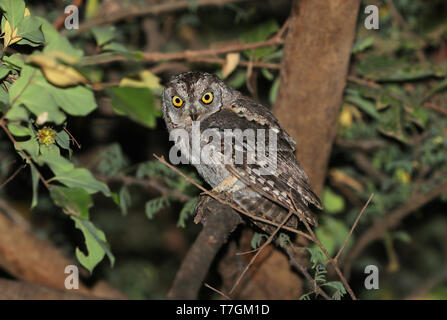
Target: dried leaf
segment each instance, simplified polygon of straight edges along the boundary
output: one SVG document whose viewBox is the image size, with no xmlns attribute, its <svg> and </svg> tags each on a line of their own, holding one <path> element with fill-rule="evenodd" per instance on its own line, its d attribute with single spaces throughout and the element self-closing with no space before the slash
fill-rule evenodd
<svg viewBox="0 0 447 320">
<path fill-rule="evenodd" d="M 224 64 L 223 63 L 222 72 L 223 78 L 225 78 L 229 76 L 236 68 L 240 60 L 240 53 L 228 53 L 226 56 L 226 60 Z"/>
<path fill-rule="evenodd" d="M 44 74 L 48 81 L 55 85 L 63 87 L 71 86 L 83 83 L 87 83 L 87 79 L 81 74 L 71 66 L 65 65 L 59 62 L 56 55 L 42 54 L 44 55 L 31 55 L 29 58 L 30 62 L 34 63 L 34 64 L 39 66 Z"/>
</svg>

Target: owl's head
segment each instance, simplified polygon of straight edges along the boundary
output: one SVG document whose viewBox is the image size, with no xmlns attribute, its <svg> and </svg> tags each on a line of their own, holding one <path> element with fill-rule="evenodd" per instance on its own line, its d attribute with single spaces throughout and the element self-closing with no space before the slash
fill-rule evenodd
<svg viewBox="0 0 447 320">
<path fill-rule="evenodd" d="M 164 89 L 162 99 L 162 112 L 169 131 L 176 128 L 190 128 L 193 121 L 200 121 L 217 112 L 224 106 L 228 105 L 240 93 L 229 87 L 215 75 L 203 72 L 185 72 L 171 78 Z"/>
</svg>

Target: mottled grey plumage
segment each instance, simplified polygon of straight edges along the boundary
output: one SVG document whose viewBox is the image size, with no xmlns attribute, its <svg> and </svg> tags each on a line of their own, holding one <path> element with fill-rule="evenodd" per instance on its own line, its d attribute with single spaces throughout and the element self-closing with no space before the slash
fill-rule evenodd
<svg viewBox="0 0 447 320">
<path fill-rule="evenodd" d="M 247 141 L 232 141 L 232 148 L 242 147 L 245 161 L 237 164 L 233 156 L 230 164 L 224 164 L 221 157 L 210 157 L 208 163 L 202 163 L 194 165 L 202 177 L 216 191 L 229 194 L 234 203 L 249 212 L 277 223 L 282 223 L 289 211 L 293 206 L 290 197 L 307 220 L 313 225 L 317 226 L 317 220 L 308 207 L 309 203 L 322 210 L 322 206 L 319 199 L 311 190 L 308 178 L 295 157 L 295 142 L 280 125 L 277 120 L 267 108 L 245 97 L 239 92 L 229 87 L 215 75 L 202 72 L 187 72 L 174 77 L 169 81 L 163 93 L 162 111 L 167 127 L 170 132 L 175 129 L 185 129 L 189 134 L 188 141 L 182 138 L 175 141 L 176 145 L 190 161 L 194 156 L 187 147 L 191 145 L 192 120 L 200 121 L 200 132 L 207 130 L 222 134 L 224 129 L 271 129 L 277 133 L 277 155 L 276 170 L 270 174 L 261 171 L 269 165 L 269 158 L 256 156 L 252 164 L 248 163 L 246 157 L 251 149 Z M 257 221 L 252 221 L 259 227 L 270 234 L 276 228 Z M 214 97 L 211 102 L 207 104 L 203 102 L 202 97 L 210 91 Z M 221 156 L 225 147 L 223 142 L 219 147 L 213 150 L 211 154 Z M 296 228 L 298 221 L 297 216 L 292 216 L 286 225 Z M 184 101 L 179 108 L 174 105 L 177 96 Z M 210 142 L 210 138 L 202 138 L 199 145 L 204 146 Z M 266 136 L 267 140 L 266 151 L 270 142 Z"/>
</svg>

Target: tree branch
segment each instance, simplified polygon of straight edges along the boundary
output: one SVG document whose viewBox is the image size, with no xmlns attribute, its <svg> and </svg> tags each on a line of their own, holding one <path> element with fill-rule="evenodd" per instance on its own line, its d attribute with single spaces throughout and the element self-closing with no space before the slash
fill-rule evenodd
<svg viewBox="0 0 447 320">
<path fill-rule="evenodd" d="M 185 9 L 191 6 L 191 1 L 187 0 L 182 0 L 178 1 L 170 1 L 160 4 L 143 7 L 132 8 L 128 10 L 119 12 L 89 20 L 80 25 L 77 33 L 82 32 L 93 26 L 109 24 L 117 22 L 121 20 L 135 18 L 143 16 L 155 15 L 159 15 L 181 10 Z M 222 6 L 228 3 L 234 3 L 248 0 L 197 0 L 193 5 L 200 6 Z"/>
<path fill-rule="evenodd" d="M 191 200 L 191 197 L 183 193 L 178 190 L 172 190 L 166 187 L 158 181 L 154 179 L 147 179 L 149 178 L 141 179 L 135 177 L 123 175 L 119 175 L 110 177 L 99 175 L 95 175 L 96 178 L 106 183 L 120 182 L 129 185 L 136 185 L 154 190 L 158 192 L 163 196 L 171 196 L 177 198 L 179 201 L 184 202 Z"/>
<path fill-rule="evenodd" d="M 84 58 L 80 64 L 85 66 L 109 63 L 122 61 L 141 60 L 152 63 L 164 61 L 173 61 L 180 60 L 192 62 L 199 62 L 215 64 L 225 64 L 225 59 L 216 57 L 216 55 L 256 49 L 258 48 L 282 45 L 284 41 L 282 37 L 283 32 L 281 31 L 268 40 L 252 43 L 233 43 L 205 49 L 195 50 L 187 50 L 179 52 L 145 52 L 141 54 L 141 58 L 135 58 L 121 55 L 107 54 L 94 55 Z M 239 61 L 238 65 L 264 68 L 279 69 L 281 65 L 274 63 Z"/>
<path fill-rule="evenodd" d="M 67 258 L 48 241 L 36 238 L 30 231 L 7 218 L 6 216 L 17 215 L 21 215 L 18 213 L 13 213 L 5 212 L 14 210 L 13 208 L 0 202 L 0 265 L 5 271 L 19 279 L 59 290 L 65 290 L 65 279 L 67 275 L 64 272 L 67 265 L 77 265 L 75 262 Z M 80 282 L 77 292 L 81 294 L 120 299 L 125 297 L 121 293 L 107 285 L 102 285 L 102 288 L 94 289 L 90 289 Z M 81 274 L 84 269 L 80 269 Z"/>
<path fill-rule="evenodd" d="M 26 282 L 2 279 L 0 279 L 0 300 L 90 300 L 99 299 L 99 298 L 91 295 L 83 294 L 76 292 L 68 292 Z"/>
<path fill-rule="evenodd" d="M 242 221 L 238 213 L 224 204 L 220 203 L 206 195 L 202 197 L 198 206 L 198 217 L 200 215 L 203 228 L 199 235 L 185 257 L 177 274 L 172 287 L 168 294 L 168 298 L 173 299 L 196 299 L 199 291 L 208 272 L 210 266 L 221 246 L 226 242 L 227 238 Z"/>
</svg>

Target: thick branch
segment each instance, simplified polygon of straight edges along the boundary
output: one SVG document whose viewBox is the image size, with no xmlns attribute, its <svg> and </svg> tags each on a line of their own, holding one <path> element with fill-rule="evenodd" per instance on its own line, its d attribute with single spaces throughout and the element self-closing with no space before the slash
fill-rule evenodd
<svg viewBox="0 0 447 320">
<path fill-rule="evenodd" d="M 294 3 L 292 10 L 292 20 L 289 25 L 289 29 L 285 42 L 278 96 L 273 109 L 281 124 L 297 142 L 298 157 L 309 176 L 313 187 L 318 194 L 321 190 L 326 176 L 327 164 L 335 134 L 339 107 L 342 101 L 342 94 L 345 86 L 351 52 L 351 48 L 355 33 L 355 27 L 360 0 L 301 0 Z"/>
<path fill-rule="evenodd" d="M 5 205 L 0 199 L 0 267 L 17 278 L 28 282 L 43 285 L 50 288 L 61 290 L 65 290 L 65 279 L 67 275 L 64 272 L 67 265 L 76 265 L 75 262 L 67 258 L 48 241 L 36 238 L 32 233 L 10 220 L 6 216 L 16 216 L 20 213 L 11 213 L 5 212 L 14 210 L 11 206 Z M 77 292 L 86 295 L 92 295 L 120 299 L 125 297 L 120 293 L 106 284 L 102 284 L 102 286 L 92 290 L 80 283 Z"/>
<path fill-rule="evenodd" d="M 100 299 L 97 297 L 83 294 L 75 292 L 70 292 L 58 290 L 39 285 L 28 283 L 26 282 L 0 279 L 0 300 L 85 300 Z"/>
<path fill-rule="evenodd" d="M 167 296 L 171 299 L 196 299 L 199 291 L 208 272 L 208 270 L 215 256 L 230 234 L 242 221 L 238 213 L 226 205 L 219 202 L 205 195 L 201 200 L 198 206 L 198 216 L 201 217 L 203 228 L 199 235 L 185 257 L 177 274 L 173 285 Z"/>
</svg>

